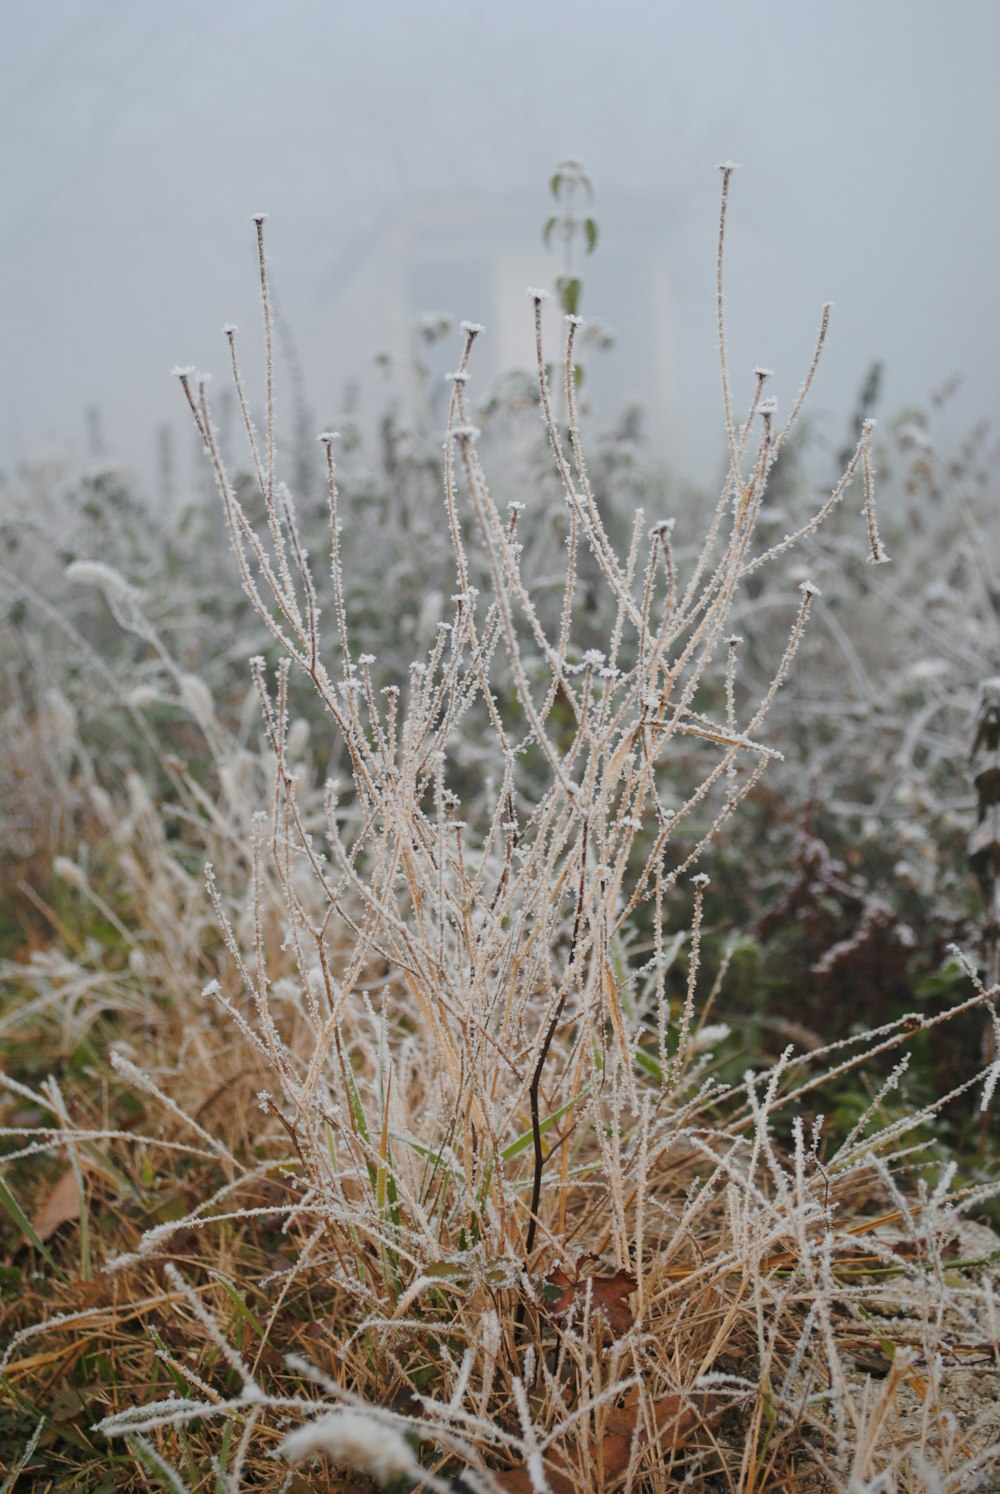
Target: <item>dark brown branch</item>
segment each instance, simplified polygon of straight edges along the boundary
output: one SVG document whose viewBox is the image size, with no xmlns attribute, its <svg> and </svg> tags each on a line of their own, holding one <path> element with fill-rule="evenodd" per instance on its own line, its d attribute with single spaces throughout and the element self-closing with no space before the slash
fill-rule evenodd
<svg viewBox="0 0 1000 1494">
<path fill-rule="evenodd" d="M 542 1146 L 539 1097 L 541 1077 L 569 990 L 569 975 L 575 964 L 579 933 L 583 915 L 588 837 L 588 822 L 584 820 L 581 835 L 581 858 L 576 911 L 571 939 L 566 984 L 551 1016 L 541 1045 L 529 1088 L 529 1096 L 534 1158 L 534 1170 L 529 1221 L 525 1247 L 525 1263 L 529 1265 L 536 1237 L 542 1178 L 545 1159 Z"/>
</svg>

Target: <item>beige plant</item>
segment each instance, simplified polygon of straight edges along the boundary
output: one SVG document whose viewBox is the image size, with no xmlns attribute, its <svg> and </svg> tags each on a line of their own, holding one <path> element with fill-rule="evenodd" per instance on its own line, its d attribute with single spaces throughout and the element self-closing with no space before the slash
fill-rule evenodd
<svg viewBox="0 0 1000 1494">
<path fill-rule="evenodd" d="M 250 825 L 248 890 L 207 872 L 225 947 L 206 994 L 260 1094 L 246 1145 L 217 1135 L 133 1054 L 117 1054 L 118 1075 L 148 1096 L 218 1171 L 217 1189 L 185 1214 L 154 1226 L 104 1268 L 128 1276 L 167 1251 L 178 1234 L 274 1226 L 292 1257 L 258 1288 L 269 1304 L 255 1358 L 219 1328 L 217 1287 L 168 1271 L 173 1311 L 212 1346 L 232 1394 L 172 1361 L 191 1394 L 138 1403 L 102 1421 L 172 1488 L 188 1487 L 170 1461 L 171 1439 L 189 1427 L 228 1423 L 218 1487 L 236 1490 L 255 1456 L 255 1487 L 281 1487 L 283 1417 L 307 1422 L 283 1447 L 446 1488 L 571 1489 L 973 1489 L 999 1456 L 1000 1432 L 972 1418 L 957 1436 L 946 1405 L 947 1354 L 996 1360 L 992 1279 L 948 1262 L 959 1213 L 990 1190 L 956 1197 L 950 1177 L 914 1184 L 912 1135 L 944 1101 L 886 1127 L 878 1117 L 903 1065 L 877 1083 L 869 1113 L 833 1147 L 814 1108 L 824 1083 L 894 1053 L 933 1022 L 914 1017 L 810 1053 L 724 1083 L 711 1053 L 726 1028 L 707 1021 L 725 973 L 705 998 L 698 984 L 706 853 L 775 757 L 761 731 L 806 629 L 815 590 L 807 581 L 766 687 L 747 699 L 729 619 L 744 580 L 810 535 L 859 479 L 872 561 L 885 560 L 875 522 L 869 425 L 838 483 L 804 526 L 762 550 L 754 542 L 769 475 L 808 395 L 827 333 L 828 309 L 800 393 L 783 423 L 757 369 L 743 421 L 734 415 L 723 312 L 723 268 L 732 166 L 723 166 L 717 296 L 728 473 L 694 562 L 681 572 L 670 522 L 635 514 L 627 553 L 614 551 L 588 479 L 575 401 L 574 346 L 580 319 L 569 316 L 562 362 L 567 431 L 553 417 L 542 341 L 541 293 L 532 290 L 541 408 L 565 498 L 566 568 L 556 626 L 546 628 L 522 562 L 520 504 L 500 514 L 481 464 L 467 390 L 479 327 L 466 323 L 445 433 L 443 497 L 456 585 L 431 647 L 402 680 L 381 684 L 377 659 L 356 651 L 345 601 L 333 434 L 323 434 L 330 522 L 329 632 L 290 493 L 277 476 L 271 316 L 262 216 L 256 222 L 266 353 L 266 433 L 257 440 L 231 328 L 232 371 L 267 522 L 256 528 L 226 474 L 203 377 L 178 374 L 219 488 L 242 585 L 282 658 L 251 662 L 274 770 L 269 802 L 228 820 Z M 293 670 L 318 693 L 344 762 L 344 781 L 314 785 L 289 726 Z M 613 624 L 602 651 L 574 646 L 577 563 L 586 549 L 612 600 Z M 321 1331 L 272 1383 L 260 1367 L 264 1343 L 280 1345 L 283 1307 L 304 1293 L 323 1302 Z M 874 1326 L 889 1285 L 905 1294 L 906 1335 Z M 858 1372 L 859 1355 L 893 1349 L 881 1384 Z M 970 1007 L 992 1000 L 971 971 Z M 678 989 L 672 964 L 684 947 L 687 969 Z M 268 1202 L 245 1199 L 266 1181 Z"/>
</svg>

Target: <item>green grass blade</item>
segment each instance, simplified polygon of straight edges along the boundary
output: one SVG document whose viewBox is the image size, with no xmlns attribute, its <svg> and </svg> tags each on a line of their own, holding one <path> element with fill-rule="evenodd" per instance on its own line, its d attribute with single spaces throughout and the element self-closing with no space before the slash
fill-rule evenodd
<svg viewBox="0 0 1000 1494">
<path fill-rule="evenodd" d="M 173 1361 L 173 1355 L 170 1359 L 166 1357 L 170 1352 L 163 1340 L 155 1328 L 149 1329 L 151 1341 L 160 1352 L 159 1362 L 167 1372 L 173 1382 L 179 1396 L 183 1399 L 191 1399 L 191 1383 L 181 1374 Z"/>
<path fill-rule="evenodd" d="M 190 1488 L 184 1481 L 179 1471 L 162 1457 L 155 1447 L 143 1437 L 137 1436 L 129 1439 L 129 1445 L 135 1457 L 147 1470 L 155 1475 L 162 1486 L 172 1494 L 191 1494 Z"/>
<path fill-rule="evenodd" d="M 229 1449 L 236 1423 L 232 1420 L 227 1423 L 222 1434 L 216 1478 L 215 1494 L 231 1494 L 232 1487 L 226 1469 L 229 1459 Z"/>
<path fill-rule="evenodd" d="M 560 1119 L 583 1100 L 590 1093 L 591 1085 L 588 1084 L 571 1100 L 540 1122 L 539 1127 L 539 1133 L 544 1134 Z M 505 1163 L 532 1144 L 534 1133 L 530 1128 L 501 1151 L 501 1157 Z"/>
<path fill-rule="evenodd" d="M 38 1422 L 28 1442 L 18 1457 L 0 1490 L 0 1494 L 11 1494 L 22 1472 L 34 1454 L 40 1436 L 46 1424 L 46 1417 L 43 1415 Z"/>
<path fill-rule="evenodd" d="M 217 1270 L 212 1270 L 209 1274 L 221 1284 L 236 1308 L 238 1317 L 250 1326 L 259 1337 L 264 1338 L 265 1329 L 256 1314 L 249 1307 L 244 1297 L 235 1285 Z"/>
<path fill-rule="evenodd" d="M 636 1066 L 655 1079 L 658 1083 L 662 1082 L 663 1076 L 661 1066 L 657 1058 L 648 1050 L 641 1048 L 637 1048 L 634 1054 Z"/>
<path fill-rule="evenodd" d="M 39 1236 L 4 1179 L 0 1178 L 0 1202 L 27 1241 L 40 1254 L 53 1270 L 62 1274 L 55 1259 Z"/>
</svg>

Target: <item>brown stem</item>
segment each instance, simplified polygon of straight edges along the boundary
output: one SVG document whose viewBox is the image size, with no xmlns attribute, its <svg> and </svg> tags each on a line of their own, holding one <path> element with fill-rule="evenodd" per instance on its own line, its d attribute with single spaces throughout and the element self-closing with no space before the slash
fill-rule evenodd
<svg viewBox="0 0 1000 1494">
<path fill-rule="evenodd" d="M 534 1158 L 534 1170 L 529 1221 L 525 1247 L 525 1262 L 528 1267 L 533 1252 L 537 1228 L 543 1168 L 545 1161 L 541 1140 L 539 1095 L 541 1077 L 569 990 L 567 982 L 552 1013 L 540 1050 L 529 1088 L 529 1096 Z M 572 970 L 575 960 L 579 933 L 583 914 L 588 836 L 588 824 L 585 819 L 581 834 L 581 860 L 577 904 L 569 953 L 568 972 Z"/>
</svg>

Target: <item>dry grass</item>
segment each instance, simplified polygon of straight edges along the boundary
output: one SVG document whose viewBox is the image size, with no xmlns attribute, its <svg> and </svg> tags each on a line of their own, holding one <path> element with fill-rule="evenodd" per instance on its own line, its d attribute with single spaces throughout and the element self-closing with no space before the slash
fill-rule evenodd
<svg viewBox="0 0 1000 1494">
<path fill-rule="evenodd" d="M 265 521 L 255 525 L 224 469 L 203 379 L 181 370 L 180 381 L 215 473 L 243 586 L 281 658 L 251 663 L 267 740 L 262 753 L 240 744 L 199 682 L 176 672 L 211 758 L 213 791 L 181 762 L 167 761 L 176 818 L 133 776 L 120 802 L 90 796 L 104 821 L 93 868 L 57 864 L 73 908 L 103 921 L 103 948 L 72 947 L 72 926 L 49 904 L 64 950 L 10 971 L 36 1003 L 3 1019 L 73 1080 L 9 1078 L 12 1187 L 53 1155 L 80 1220 L 73 1236 L 27 1225 L 43 1275 L 9 1311 L 3 1382 L 24 1426 L 38 1413 L 49 1487 L 343 1488 L 345 1464 L 385 1482 L 491 1490 L 986 1489 L 1000 1454 L 996 1414 L 948 1410 L 952 1366 L 997 1367 L 991 1250 L 963 1251 L 962 1216 L 990 1191 L 956 1190 L 915 1139 L 950 1096 L 888 1125 L 881 1119 L 911 1036 L 947 1019 L 906 1018 L 874 1031 L 726 1079 L 714 1058 L 725 973 L 706 991 L 698 977 L 706 853 L 774 758 L 762 729 L 807 625 L 815 590 L 806 582 L 763 690 L 747 696 L 730 618 L 746 578 L 810 536 L 856 480 L 863 491 L 871 559 L 884 560 L 875 521 L 869 426 L 832 492 L 798 531 L 762 549 L 755 540 L 770 473 L 808 394 L 826 335 L 827 313 L 799 399 L 781 424 L 758 371 L 744 420 L 734 417 L 721 312 L 730 168 L 725 166 L 718 252 L 719 333 L 730 469 L 694 560 L 678 564 L 670 523 L 636 513 L 626 553 L 614 550 L 588 478 L 575 402 L 573 317 L 563 353 L 566 432 L 552 416 L 541 336 L 541 294 L 533 294 L 543 415 L 566 498 L 561 603 L 549 612 L 524 567 L 520 506 L 500 514 L 480 462 L 466 392 L 478 330 L 469 325 L 453 381 L 444 460 L 444 515 L 454 551 L 454 591 L 428 650 L 403 679 L 382 685 L 376 659 L 357 651 L 345 602 L 333 436 L 322 437 L 329 484 L 330 584 L 314 579 L 290 495 L 276 475 L 273 367 L 263 220 L 257 222 L 267 373 L 265 435 L 254 432 L 231 329 L 232 365 Z M 289 708 L 293 674 L 307 678 L 338 741 L 344 781 L 315 783 Z M 826 1137 L 823 1086 L 851 1071 L 878 1073 L 887 1054 L 896 1064 L 849 1135 Z M 610 598 L 611 628 L 600 652 L 575 644 L 582 557 Z M 290 1432 L 317 1422 L 305 1441 L 330 1456 L 297 1475 L 288 1460 L 313 1456 Z M 971 967 L 967 1006 L 993 1006 Z M 65 1392 L 80 1400 L 59 1421 L 50 1407 Z M 996 1073 L 974 1073 L 961 1089 L 988 1088 Z M 115 895 L 94 884 L 103 855 Z M 196 869 L 209 856 L 208 898 Z"/>
</svg>

